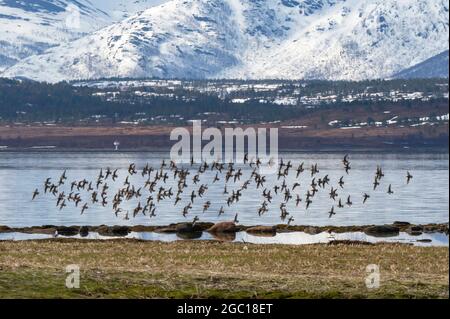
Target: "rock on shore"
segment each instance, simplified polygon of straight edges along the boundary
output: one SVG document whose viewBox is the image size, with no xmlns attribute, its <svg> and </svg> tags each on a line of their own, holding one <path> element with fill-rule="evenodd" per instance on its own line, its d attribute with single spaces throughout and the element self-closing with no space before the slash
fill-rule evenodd
<svg viewBox="0 0 450 319">
<path fill-rule="evenodd" d="M 233 222 L 221 222 L 216 224 L 207 230 L 208 232 L 213 233 L 234 233 L 238 231 L 238 228 L 237 228 L 235 223 Z"/>
</svg>

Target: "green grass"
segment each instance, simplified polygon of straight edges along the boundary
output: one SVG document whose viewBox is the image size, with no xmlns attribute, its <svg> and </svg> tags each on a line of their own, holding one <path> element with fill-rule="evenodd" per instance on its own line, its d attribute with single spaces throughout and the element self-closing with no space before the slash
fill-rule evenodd
<svg viewBox="0 0 450 319">
<path fill-rule="evenodd" d="M 336 246 L 317 245 L 297 246 L 271 245 L 250 245 L 214 242 L 183 242 L 169 243 L 147 242 L 129 240 L 97 241 L 56 240 L 58 241 L 0 242 L 0 298 L 448 298 L 448 248 L 423 248 L 401 245 L 351 246 L 344 245 Z M 381 271 L 381 288 L 370 291 L 365 285 L 366 269 L 367 264 L 379 264 Z M 66 289 L 65 284 L 66 276 L 65 267 L 70 264 L 79 264 L 81 271 L 81 289 Z"/>
</svg>

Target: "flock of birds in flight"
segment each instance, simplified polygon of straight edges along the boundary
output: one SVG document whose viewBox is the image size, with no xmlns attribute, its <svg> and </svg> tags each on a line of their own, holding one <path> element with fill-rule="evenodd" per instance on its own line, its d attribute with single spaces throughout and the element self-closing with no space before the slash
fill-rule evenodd
<svg viewBox="0 0 450 319">
<path fill-rule="evenodd" d="M 210 186 L 223 180 L 223 194 L 226 198 L 226 205 L 222 206 L 218 212 L 219 217 L 225 213 L 225 206 L 231 209 L 234 204 L 238 203 L 246 190 L 253 183 L 262 194 L 262 204 L 257 209 L 258 216 L 262 216 L 269 211 L 269 205 L 276 196 L 282 200 L 279 207 L 281 220 L 289 225 L 294 221 L 294 217 L 288 212 L 288 203 L 293 202 L 297 208 L 303 203 L 307 211 L 319 191 L 326 191 L 331 181 L 329 175 L 319 177 L 320 172 L 318 164 L 313 164 L 308 170 L 303 162 L 295 168 L 291 161 L 285 162 L 281 159 L 278 165 L 277 178 L 275 185 L 269 186 L 265 176 L 259 169 L 263 164 L 260 159 L 250 160 L 247 153 L 244 158 L 244 167 L 238 167 L 232 163 L 226 164 L 217 162 L 197 164 L 191 158 L 190 167 L 179 167 L 172 160 L 169 164 L 163 160 L 159 168 L 154 168 L 148 165 L 139 170 L 134 163 L 129 165 L 126 177 L 118 191 L 111 198 L 107 192 L 111 189 L 109 183 L 118 181 L 120 170 L 108 168 L 100 170 L 96 180 L 90 181 L 86 179 L 70 181 L 70 192 L 60 191 L 64 185 L 69 185 L 67 171 L 63 172 L 58 181 L 54 183 L 50 177 L 46 179 L 43 186 L 43 193 L 53 195 L 56 200 L 56 206 L 62 211 L 70 202 L 80 209 L 82 215 L 87 212 L 91 205 L 98 204 L 106 208 L 111 200 L 113 211 L 116 217 L 123 216 L 125 220 L 129 220 L 131 215 L 135 217 L 142 214 L 151 218 L 156 217 L 157 204 L 163 201 L 172 200 L 175 207 L 182 206 L 181 213 L 185 218 L 191 213 L 196 203 L 201 200 L 203 214 L 208 212 L 211 206 L 211 201 L 202 202 Z M 331 186 L 329 190 L 329 197 L 334 203 L 328 214 L 330 219 L 337 214 L 335 210 L 353 206 L 351 195 L 347 197 L 345 203 L 338 193 L 345 188 L 345 175 L 349 175 L 352 168 L 347 154 L 342 161 L 342 168 L 345 173 L 337 182 L 337 186 Z M 380 187 L 380 183 L 385 175 L 382 169 L 379 165 L 376 170 L 373 185 L 374 192 Z M 303 197 L 299 193 L 302 175 L 310 174 L 310 182 L 306 193 Z M 139 188 L 132 184 L 131 178 L 136 175 L 145 179 L 144 185 Z M 202 177 L 208 170 L 212 172 L 213 178 L 211 184 L 202 184 Z M 124 210 L 120 205 L 135 199 L 139 203 L 131 210 Z M 244 170 L 245 166 L 251 169 L 251 174 L 249 178 L 244 180 Z M 372 197 L 367 193 L 362 193 L 362 203 L 365 204 Z M 406 183 L 409 184 L 413 177 L 409 171 L 406 174 Z M 32 201 L 42 193 L 37 189 L 33 192 Z M 387 194 L 394 194 L 392 183 L 388 185 Z M 287 179 L 292 173 L 295 177 L 293 183 L 288 184 Z M 193 224 L 200 220 L 198 215 L 193 218 Z M 233 222 L 239 223 L 237 212 Z M 171 180 L 175 182 L 176 186 L 169 187 Z M 188 203 L 183 206 L 183 194 Z M 193 191 L 187 191 L 190 182 Z M 272 159 L 267 165 L 275 165 Z M 87 201 L 81 198 L 86 195 Z"/>
</svg>

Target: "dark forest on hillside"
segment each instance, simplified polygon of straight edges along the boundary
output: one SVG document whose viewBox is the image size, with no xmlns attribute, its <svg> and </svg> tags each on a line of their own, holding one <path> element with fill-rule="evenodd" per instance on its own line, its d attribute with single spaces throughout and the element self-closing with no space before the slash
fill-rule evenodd
<svg viewBox="0 0 450 319">
<path fill-rule="evenodd" d="M 167 88 L 141 87 L 138 91 L 151 94 L 136 96 L 136 87 L 130 88 L 108 89 L 89 86 L 74 86 L 68 83 L 49 84 L 27 81 L 0 79 L 0 123 L 23 123 L 48 122 L 64 124 L 91 124 L 102 123 L 113 124 L 123 121 L 137 121 L 141 125 L 164 124 L 171 125 L 182 124 L 193 119 L 213 118 L 215 120 L 236 121 L 240 123 L 255 123 L 281 121 L 302 117 L 313 109 L 342 108 L 350 112 L 353 106 L 363 106 L 367 108 L 368 116 L 374 111 L 394 107 L 408 108 L 415 107 L 432 109 L 434 105 L 448 103 L 448 86 L 445 80 L 395 80 L 391 81 L 337 82 L 315 81 L 302 82 L 294 81 L 213 81 L 217 87 L 246 85 L 251 88 L 243 92 L 233 92 L 224 97 L 220 95 L 220 88 L 215 92 L 204 92 L 200 89 L 211 84 L 206 81 L 189 81 L 189 86 L 199 88 L 198 90 L 186 89 L 182 86 L 173 89 L 169 92 Z M 386 92 L 387 97 L 391 91 L 408 93 L 421 92 L 433 97 L 428 99 L 359 100 L 343 102 L 340 97 L 375 92 Z M 337 101 L 321 102 L 320 97 L 314 105 L 279 105 L 271 102 L 271 98 L 288 96 L 300 88 L 300 92 L 293 96 L 299 99 L 303 96 L 337 95 Z M 278 90 L 254 91 L 250 86 L 278 84 Z M 248 99 L 241 103 L 231 103 L 236 97 Z M 117 91 L 114 99 L 106 98 L 112 91 Z M 266 98 L 269 102 L 261 103 L 259 98 Z"/>
</svg>

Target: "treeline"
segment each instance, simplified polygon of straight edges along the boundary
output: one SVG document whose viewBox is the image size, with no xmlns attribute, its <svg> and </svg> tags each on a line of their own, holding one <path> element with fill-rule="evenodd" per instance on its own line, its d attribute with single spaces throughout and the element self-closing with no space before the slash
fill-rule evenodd
<svg viewBox="0 0 450 319">
<path fill-rule="evenodd" d="M 67 83 L 50 84 L 27 81 L 16 81 L 0 79 L 0 121 L 40 122 L 49 121 L 61 123 L 69 123 L 76 122 L 100 115 L 104 118 L 109 118 L 112 122 L 123 121 L 131 121 L 144 116 L 149 117 L 169 117 L 177 115 L 184 120 L 192 119 L 200 116 L 204 113 L 218 113 L 223 115 L 225 119 L 247 119 L 251 121 L 264 121 L 276 118 L 288 118 L 300 114 L 298 110 L 271 105 L 261 105 L 257 103 L 235 104 L 222 100 L 217 97 L 206 95 L 196 95 L 194 100 L 185 101 L 176 96 L 172 98 L 164 97 L 151 97 L 143 99 L 121 97 L 120 101 L 109 101 L 99 96 L 92 95 L 100 90 L 86 87 L 75 87 Z"/>
<path fill-rule="evenodd" d="M 101 89 L 84 86 L 74 86 L 69 83 L 52 84 L 4 79 L 0 79 L 0 122 L 6 123 L 13 122 L 31 123 L 36 122 L 53 122 L 66 124 L 106 122 L 113 123 L 146 119 L 140 123 L 149 125 L 161 122 L 167 124 L 180 124 L 192 119 L 212 118 L 216 120 L 237 121 L 244 123 L 255 123 L 287 120 L 301 117 L 312 110 L 306 107 L 294 106 L 282 106 L 269 103 L 259 103 L 258 99 L 239 104 L 231 103 L 231 97 L 221 98 L 215 94 L 205 94 L 181 88 L 170 91 L 171 95 L 158 96 L 159 93 L 167 93 L 164 88 L 159 90 L 151 87 L 126 89 Z M 304 89 L 308 88 L 312 92 L 322 92 L 326 94 L 334 91 L 345 92 L 367 90 L 368 87 L 385 92 L 407 86 L 412 91 L 421 91 L 428 90 L 439 95 L 449 88 L 444 80 L 397 80 L 391 81 L 342 82 L 309 81 Z M 319 106 L 323 108 L 343 108 L 350 113 L 353 106 L 367 106 L 368 114 L 372 111 L 390 107 L 394 104 L 400 107 L 429 107 L 435 104 L 448 103 L 448 99 L 440 98 L 428 102 L 414 101 L 361 101 Z M 118 90 L 120 97 L 112 99 L 94 93 L 105 93 Z M 137 89 L 143 92 L 158 92 L 153 96 L 138 96 L 134 93 Z M 254 81 L 246 82 L 236 81 L 235 84 L 263 83 L 268 84 L 272 81 Z M 284 86 L 298 86 L 295 81 L 282 81 Z M 208 85 L 206 81 L 195 81 L 195 85 Z"/>
<path fill-rule="evenodd" d="M 421 92 L 433 94 L 440 94 L 448 92 L 448 86 L 449 80 L 441 78 L 431 79 L 408 79 L 376 80 L 354 81 L 336 81 L 314 80 L 217 80 L 196 80 L 176 79 L 169 80 L 182 82 L 179 89 L 185 91 L 181 88 L 191 86 L 197 89 L 201 88 L 205 89 L 212 86 L 221 87 L 219 86 L 239 85 L 237 86 L 247 85 L 248 87 L 266 85 L 279 85 L 281 90 L 292 91 L 296 89 L 301 88 L 302 95 L 314 95 L 320 93 L 327 93 L 339 95 L 345 95 L 365 92 L 370 93 L 395 91 L 410 92 Z M 89 85 L 88 86 L 103 82 L 115 83 L 131 81 L 133 82 L 158 81 L 168 81 L 168 79 L 148 78 L 100 78 L 102 79 L 79 81 L 74 81 L 70 83 L 77 85 L 81 83 Z M 164 90 L 164 88 L 159 89 Z"/>
</svg>

